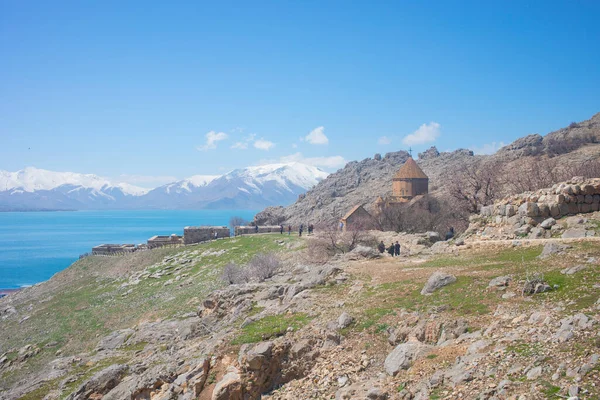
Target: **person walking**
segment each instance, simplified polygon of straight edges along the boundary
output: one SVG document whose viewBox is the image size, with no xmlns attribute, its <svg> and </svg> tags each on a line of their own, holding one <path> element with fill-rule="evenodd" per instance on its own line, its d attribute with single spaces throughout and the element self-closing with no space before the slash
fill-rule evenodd
<svg viewBox="0 0 600 400">
<path fill-rule="evenodd" d="M 301 224 L 299 228 L 299 237 L 301 237 L 303 232 L 303 224 Z"/>
<path fill-rule="evenodd" d="M 214 233 L 214 239 L 217 240 L 218 238 L 218 233 L 216 230 Z"/>
<path fill-rule="evenodd" d="M 342 222 L 341 221 L 339 227 L 340 231 L 343 231 L 344 223 Z"/>
<path fill-rule="evenodd" d="M 288 225 L 288 235 L 291 235 L 292 226 L 290 225 Z"/>
<path fill-rule="evenodd" d="M 283 225 L 280 225 L 280 234 L 283 234 L 284 229 Z"/>
<path fill-rule="evenodd" d="M 396 256 L 400 256 L 400 245 L 398 241 L 397 240 L 394 246 L 395 257 Z"/>
<path fill-rule="evenodd" d="M 384 253 L 385 251 L 385 245 L 383 241 L 381 241 L 378 245 L 378 249 L 380 253 Z"/>
<path fill-rule="evenodd" d="M 258 225 L 255 225 L 255 233 L 258 233 L 259 232 L 259 228 Z"/>
<path fill-rule="evenodd" d="M 388 254 L 390 254 L 393 258 L 395 249 L 393 242 L 387 249 Z"/>
</svg>

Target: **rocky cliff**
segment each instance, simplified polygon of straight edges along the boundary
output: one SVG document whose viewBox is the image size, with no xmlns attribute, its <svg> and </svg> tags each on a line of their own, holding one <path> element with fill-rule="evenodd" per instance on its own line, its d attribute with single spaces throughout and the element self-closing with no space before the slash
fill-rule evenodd
<svg viewBox="0 0 600 400">
<path fill-rule="evenodd" d="M 378 153 L 372 158 L 351 162 L 319 183 L 304 195 L 301 195 L 295 203 L 287 207 L 270 207 L 257 214 L 254 222 L 260 225 L 285 223 L 295 225 L 312 223 L 335 224 L 349 209 L 358 204 L 366 204 L 368 209 L 379 195 L 383 197 L 390 194 L 392 177 L 406 160 L 409 155 L 405 150 L 386 154 L 383 158 Z M 492 155 L 476 156 L 471 151 L 462 149 L 452 152 L 440 152 L 434 147 L 420 153 L 417 162 L 430 179 L 429 185 L 431 193 L 435 196 L 446 196 L 446 183 L 449 176 L 462 164 L 478 161 L 487 161 L 500 163 L 508 180 L 512 172 L 520 174 L 523 160 L 537 157 L 552 158 L 554 165 L 573 165 L 597 159 L 600 155 L 600 112 L 589 120 L 571 124 L 567 127 L 543 136 L 535 134 L 518 139 Z"/>
</svg>

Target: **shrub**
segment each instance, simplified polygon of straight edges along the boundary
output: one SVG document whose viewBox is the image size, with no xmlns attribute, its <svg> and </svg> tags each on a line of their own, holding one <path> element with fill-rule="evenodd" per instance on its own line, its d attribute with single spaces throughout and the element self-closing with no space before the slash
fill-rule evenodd
<svg viewBox="0 0 600 400">
<path fill-rule="evenodd" d="M 259 253 L 254 256 L 250 261 L 246 267 L 250 280 L 256 279 L 260 282 L 273 276 L 278 271 L 281 266 L 281 263 L 278 257 L 273 253 Z"/>
<path fill-rule="evenodd" d="M 224 268 L 222 274 L 222 279 L 225 283 L 230 284 L 239 284 L 247 282 L 246 272 L 239 266 L 233 263 L 228 263 Z"/>
</svg>

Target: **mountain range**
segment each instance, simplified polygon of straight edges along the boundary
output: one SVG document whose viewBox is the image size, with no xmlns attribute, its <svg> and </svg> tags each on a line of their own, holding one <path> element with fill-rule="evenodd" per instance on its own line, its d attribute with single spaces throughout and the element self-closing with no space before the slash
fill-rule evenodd
<svg viewBox="0 0 600 400">
<path fill-rule="evenodd" d="M 17 172 L 0 171 L 0 210 L 9 211 L 41 210 L 132 209 L 261 209 L 270 205 L 290 204 L 309 189 L 329 175 L 319 168 L 296 162 L 292 163 L 273 164 L 237 169 L 221 176 L 205 175 L 198 175 L 179 181 L 167 184 L 151 190 L 124 183 L 114 183 L 97 175 L 66 172 L 57 172 L 29 167 Z"/>
</svg>

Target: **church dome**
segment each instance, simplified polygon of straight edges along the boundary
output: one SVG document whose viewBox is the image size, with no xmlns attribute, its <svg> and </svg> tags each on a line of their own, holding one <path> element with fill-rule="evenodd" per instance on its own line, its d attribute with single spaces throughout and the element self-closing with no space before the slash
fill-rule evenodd
<svg viewBox="0 0 600 400">
<path fill-rule="evenodd" d="M 409 157 L 402 167 L 398 171 L 395 175 L 393 179 L 428 179 L 428 177 L 417 164 L 412 157 Z"/>
</svg>

